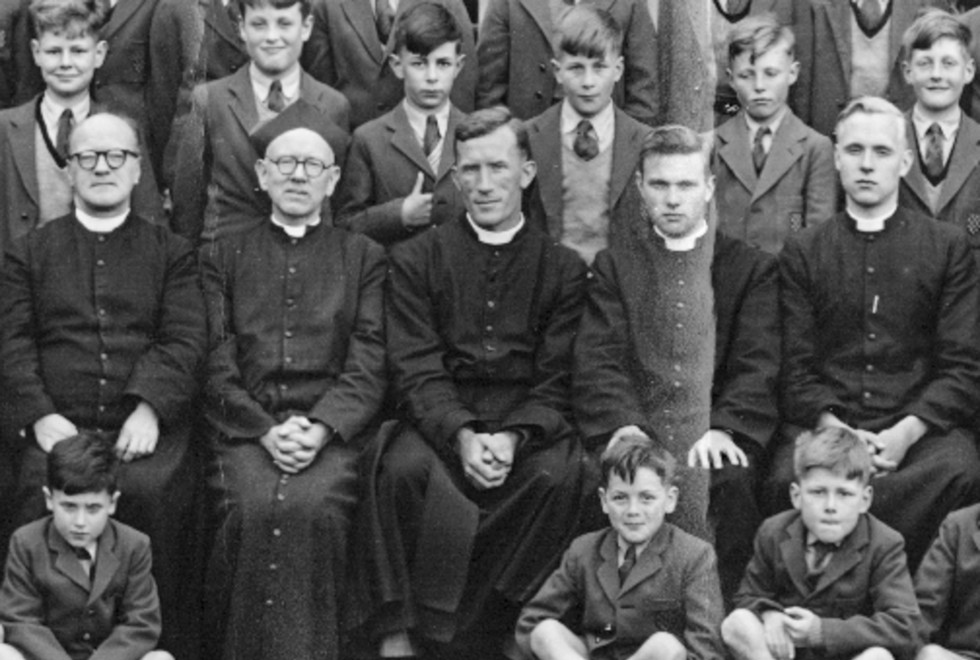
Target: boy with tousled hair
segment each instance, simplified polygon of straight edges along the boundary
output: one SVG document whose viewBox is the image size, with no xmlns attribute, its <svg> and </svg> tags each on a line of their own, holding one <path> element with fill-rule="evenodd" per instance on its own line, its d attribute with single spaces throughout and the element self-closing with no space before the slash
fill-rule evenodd
<svg viewBox="0 0 980 660">
<path fill-rule="evenodd" d="M 403 12 L 397 20 L 392 37 L 391 68 L 404 85 L 404 100 L 390 112 L 361 126 L 355 131 L 350 155 L 338 193 L 338 224 L 388 245 L 412 236 L 420 230 L 454 219 L 463 209 L 462 199 L 450 176 L 455 163 L 453 131 L 463 115 L 451 101 L 452 90 L 465 60 L 462 50 L 462 35 L 456 19 L 443 5 L 424 1 Z"/>
<path fill-rule="evenodd" d="M 916 101 L 908 116 L 908 143 L 916 155 L 901 185 L 900 203 L 934 219 L 955 224 L 964 229 L 976 257 L 980 258 L 980 201 L 977 195 L 980 184 L 980 125 L 961 110 L 960 101 L 964 88 L 972 81 L 975 74 L 975 63 L 970 53 L 972 37 L 970 29 L 953 15 L 940 10 L 930 10 L 919 17 L 904 34 L 903 46 L 906 57 L 903 65 L 906 82 L 912 87 Z"/>
<path fill-rule="evenodd" d="M 145 534 L 112 519 L 120 494 L 116 488 L 116 460 L 111 443 L 96 435 L 83 432 L 56 444 L 48 455 L 47 485 L 43 488 L 50 515 L 21 527 L 13 536 L 0 597 L 0 623 L 6 638 L 0 639 L 0 660 L 83 660 L 109 658 L 120 660 L 174 660 L 168 652 L 153 650 L 159 638 L 161 626 L 159 602 L 151 568 L 150 540 Z"/>
<path fill-rule="evenodd" d="M 622 231 L 622 225 L 639 210 L 636 190 L 630 183 L 643 139 L 651 130 L 612 104 L 613 91 L 625 71 L 622 52 L 623 34 L 621 28 L 607 11 L 584 3 L 569 9 L 558 22 L 556 46 L 551 64 L 556 79 L 564 93 L 564 99 L 531 121 L 528 126 L 532 155 L 539 165 L 537 177 L 529 194 L 530 218 L 553 237 L 574 250 L 588 263 Z"/>
<path fill-rule="evenodd" d="M 797 439 L 794 456 L 795 479 L 790 488 L 794 510 L 783 512 L 765 521 L 756 536 L 756 549 L 736 599 L 737 609 L 726 618 L 720 631 L 729 649 L 737 660 L 790 660 L 806 649 L 812 657 L 886 660 L 910 657 L 916 648 L 921 621 L 908 570 L 901 535 L 868 513 L 872 498 L 871 459 L 862 439 L 848 428 L 828 427 L 805 433 Z"/>
<path fill-rule="evenodd" d="M 600 460 L 602 484 L 598 492 L 610 526 L 574 539 L 559 567 L 524 608 L 516 628 L 517 643 L 525 656 L 548 660 L 628 658 L 635 660 L 706 660 L 724 657 L 718 633 L 722 610 L 715 556 L 710 544 L 688 534 L 665 521 L 665 516 L 673 511 L 679 496 L 675 459 L 661 444 L 644 436 L 628 434 L 606 448 Z"/>
<path fill-rule="evenodd" d="M 721 231 L 771 253 L 779 253 L 788 234 L 827 221 L 836 211 L 836 185 L 831 141 L 804 124 L 787 105 L 791 87 L 797 80 L 800 65 L 795 56 L 795 38 L 791 29 L 780 25 L 773 14 L 764 14 L 742 21 L 731 33 L 728 44 L 728 80 L 739 99 L 740 111 L 716 130 L 713 169 L 717 178 L 717 206 Z"/>
</svg>

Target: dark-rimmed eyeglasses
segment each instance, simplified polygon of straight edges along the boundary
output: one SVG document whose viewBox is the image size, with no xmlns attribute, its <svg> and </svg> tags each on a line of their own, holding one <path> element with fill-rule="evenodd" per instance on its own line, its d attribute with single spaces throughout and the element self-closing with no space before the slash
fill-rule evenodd
<svg viewBox="0 0 980 660">
<path fill-rule="evenodd" d="M 97 166 L 98 161 L 100 157 L 104 158 L 107 165 L 110 169 L 115 170 L 121 168 L 125 163 L 128 157 L 139 158 L 139 153 L 133 151 L 122 149 L 113 149 L 102 151 L 87 151 L 74 153 L 69 155 L 69 159 L 74 159 L 80 168 L 87 171 L 93 171 Z"/>
<path fill-rule="evenodd" d="M 311 178 L 315 178 L 319 176 L 327 169 L 334 167 L 334 164 L 328 164 L 318 159 L 314 158 L 299 159 L 292 156 L 284 156 L 277 159 L 266 159 L 275 165 L 280 174 L 287 176 L 291 175 L 296 171 L 298 166 L 302 165 L 307 175 Z"/>
</svg>

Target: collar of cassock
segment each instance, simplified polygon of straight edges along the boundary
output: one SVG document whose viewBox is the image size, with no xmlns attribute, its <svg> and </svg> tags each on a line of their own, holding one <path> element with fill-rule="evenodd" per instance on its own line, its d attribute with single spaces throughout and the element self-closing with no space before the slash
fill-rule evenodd
<svg viewBox="0 0 980 660">
<path fill-rule="evenodd" d="M 477 225 L 467 212 L 466 220 L 476 235 L 479 242 L 485 244 L 493 246 L 505 245 L 510 243 L 525 225 L 525 220 L 522 213 L 520 219 L 517 225 L 511 229 L 500 231 L 489 231 Z"/>
<path fill-rule="evenodd" d="M 702 220 L 698 227 L 688 235 L 681 237 L 670 237 L 664 234 L 654 225 L 654 231 L 664 242 L 665 246 L 668 251 L 679 252 L 686 252 L 694 250 L 697 245 L 698 240 L 707 234 L 708 230 L 708 225 L 706 220 Z"/>
<path fill-rule="evenodd" d="M 856 230 L 863 233 L 874 233 L 884 231 L 886 221 L 894 215 L 898 208 L 898 202 L 896 199 L 886 210 L 880 213 L 870 216 L 863 214 L 855 214 L 852 207 L 848 204 L 847 213 L 848 217 L 854 222 Z"/>
</svg>

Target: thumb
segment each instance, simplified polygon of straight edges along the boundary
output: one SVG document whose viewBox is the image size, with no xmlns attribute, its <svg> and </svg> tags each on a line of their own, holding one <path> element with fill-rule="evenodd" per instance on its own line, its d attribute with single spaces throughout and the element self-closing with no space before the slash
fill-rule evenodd
<svg viewBox="0 0 980 660">
<path fill-rule="evenodd" d="M 414 186 L 412 190 L 412 195 L 417 195 L 421 194 L 425 178 L 424 172 L 419 172 Z"/>
</svg>

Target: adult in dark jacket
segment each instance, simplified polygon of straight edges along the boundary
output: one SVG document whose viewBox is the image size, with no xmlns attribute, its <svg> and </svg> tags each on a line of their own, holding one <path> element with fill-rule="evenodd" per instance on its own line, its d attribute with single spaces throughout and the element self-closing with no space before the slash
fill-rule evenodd
<svg viewBox="0 0 980 660">
<path fill-rule="evenodd" d="M 980 274 L 964 233 L 952 224 L 934 222 L 898 205 L 900 179 L 909 169 L 913 157 L 906 139 L 905 119 L 897 108 L 880 98 L 857 98 L 845 109 L 837 126 L 836 162 L 846 196 L 846 211 L 825 224 L 792 238 L 780 256 L 781 291 L 784 349 L 781 386 L 783 419 L 787 424 L 773 457 L 770 502 L 786 506 L 794 440 L 800 429 L 837 425 L 850 427 L 867 442 L 877 472 L 871 513 L 904 534 L 910 567 L 914 570 L 947 512 L 980 500 L 980 465 L 974 432 L 966 427 L 980 403 L 980 351 L 976 339 L 980 318 Z"/>
<path fill-rule="evenodd" d="M 205 312 L 192 245 L 130 212 L 130 195 L 140 172 L 136 134 L 128 122 L 106 113 L 89 116 L 72 133 L 70 172 L 75 193 L 75 213 L 51 222 L 17 241 L 6 256 L 0 293 L 0 387 L 5 394 L 2 422 L 6 440 L 21 448 L 17 504 L 21 523 L 41 516 L 45 509 L 41 491 L 46 476 L 46 453 L 56 443 L 84 428 L 103 435 L 121 457 L 120 488 L 126 495 L 118 506 L 118 518 L 149 535 L 154 547 L 154 575 L 158 583 L 164 627 L 161 645 L 180 657 L 196 657 L 193 633 L 199 616 L 185 592 L 198 582 L 192 527 L 198 469 L 191 445 L 192 413 L 199 365 L 206 345 Z"/>
<path fill-rule="evenodd" d="M 520 211 L 521 192 L 535 175 L 523 126 L 503 108 L 475 112 L 459 124 L 456 131 L 456 176 L 469 213 L 396 246 L 391 252 L 387 302 L 388 351 L 403 422 L 368 449 L 366 497 L 359 520 L 355 617 L 382 641 L 382 654 L 410 654 L 408 641 L 474 657 L 499 657 L 502 643 L 511 641 L 518 611 L 553 568 L 576 527 L 581 493 L 581 449 L 568 420 L 571 350 L 581 308 L 587 269 L 576 255 L 525 223 Z"/>
</svg>

